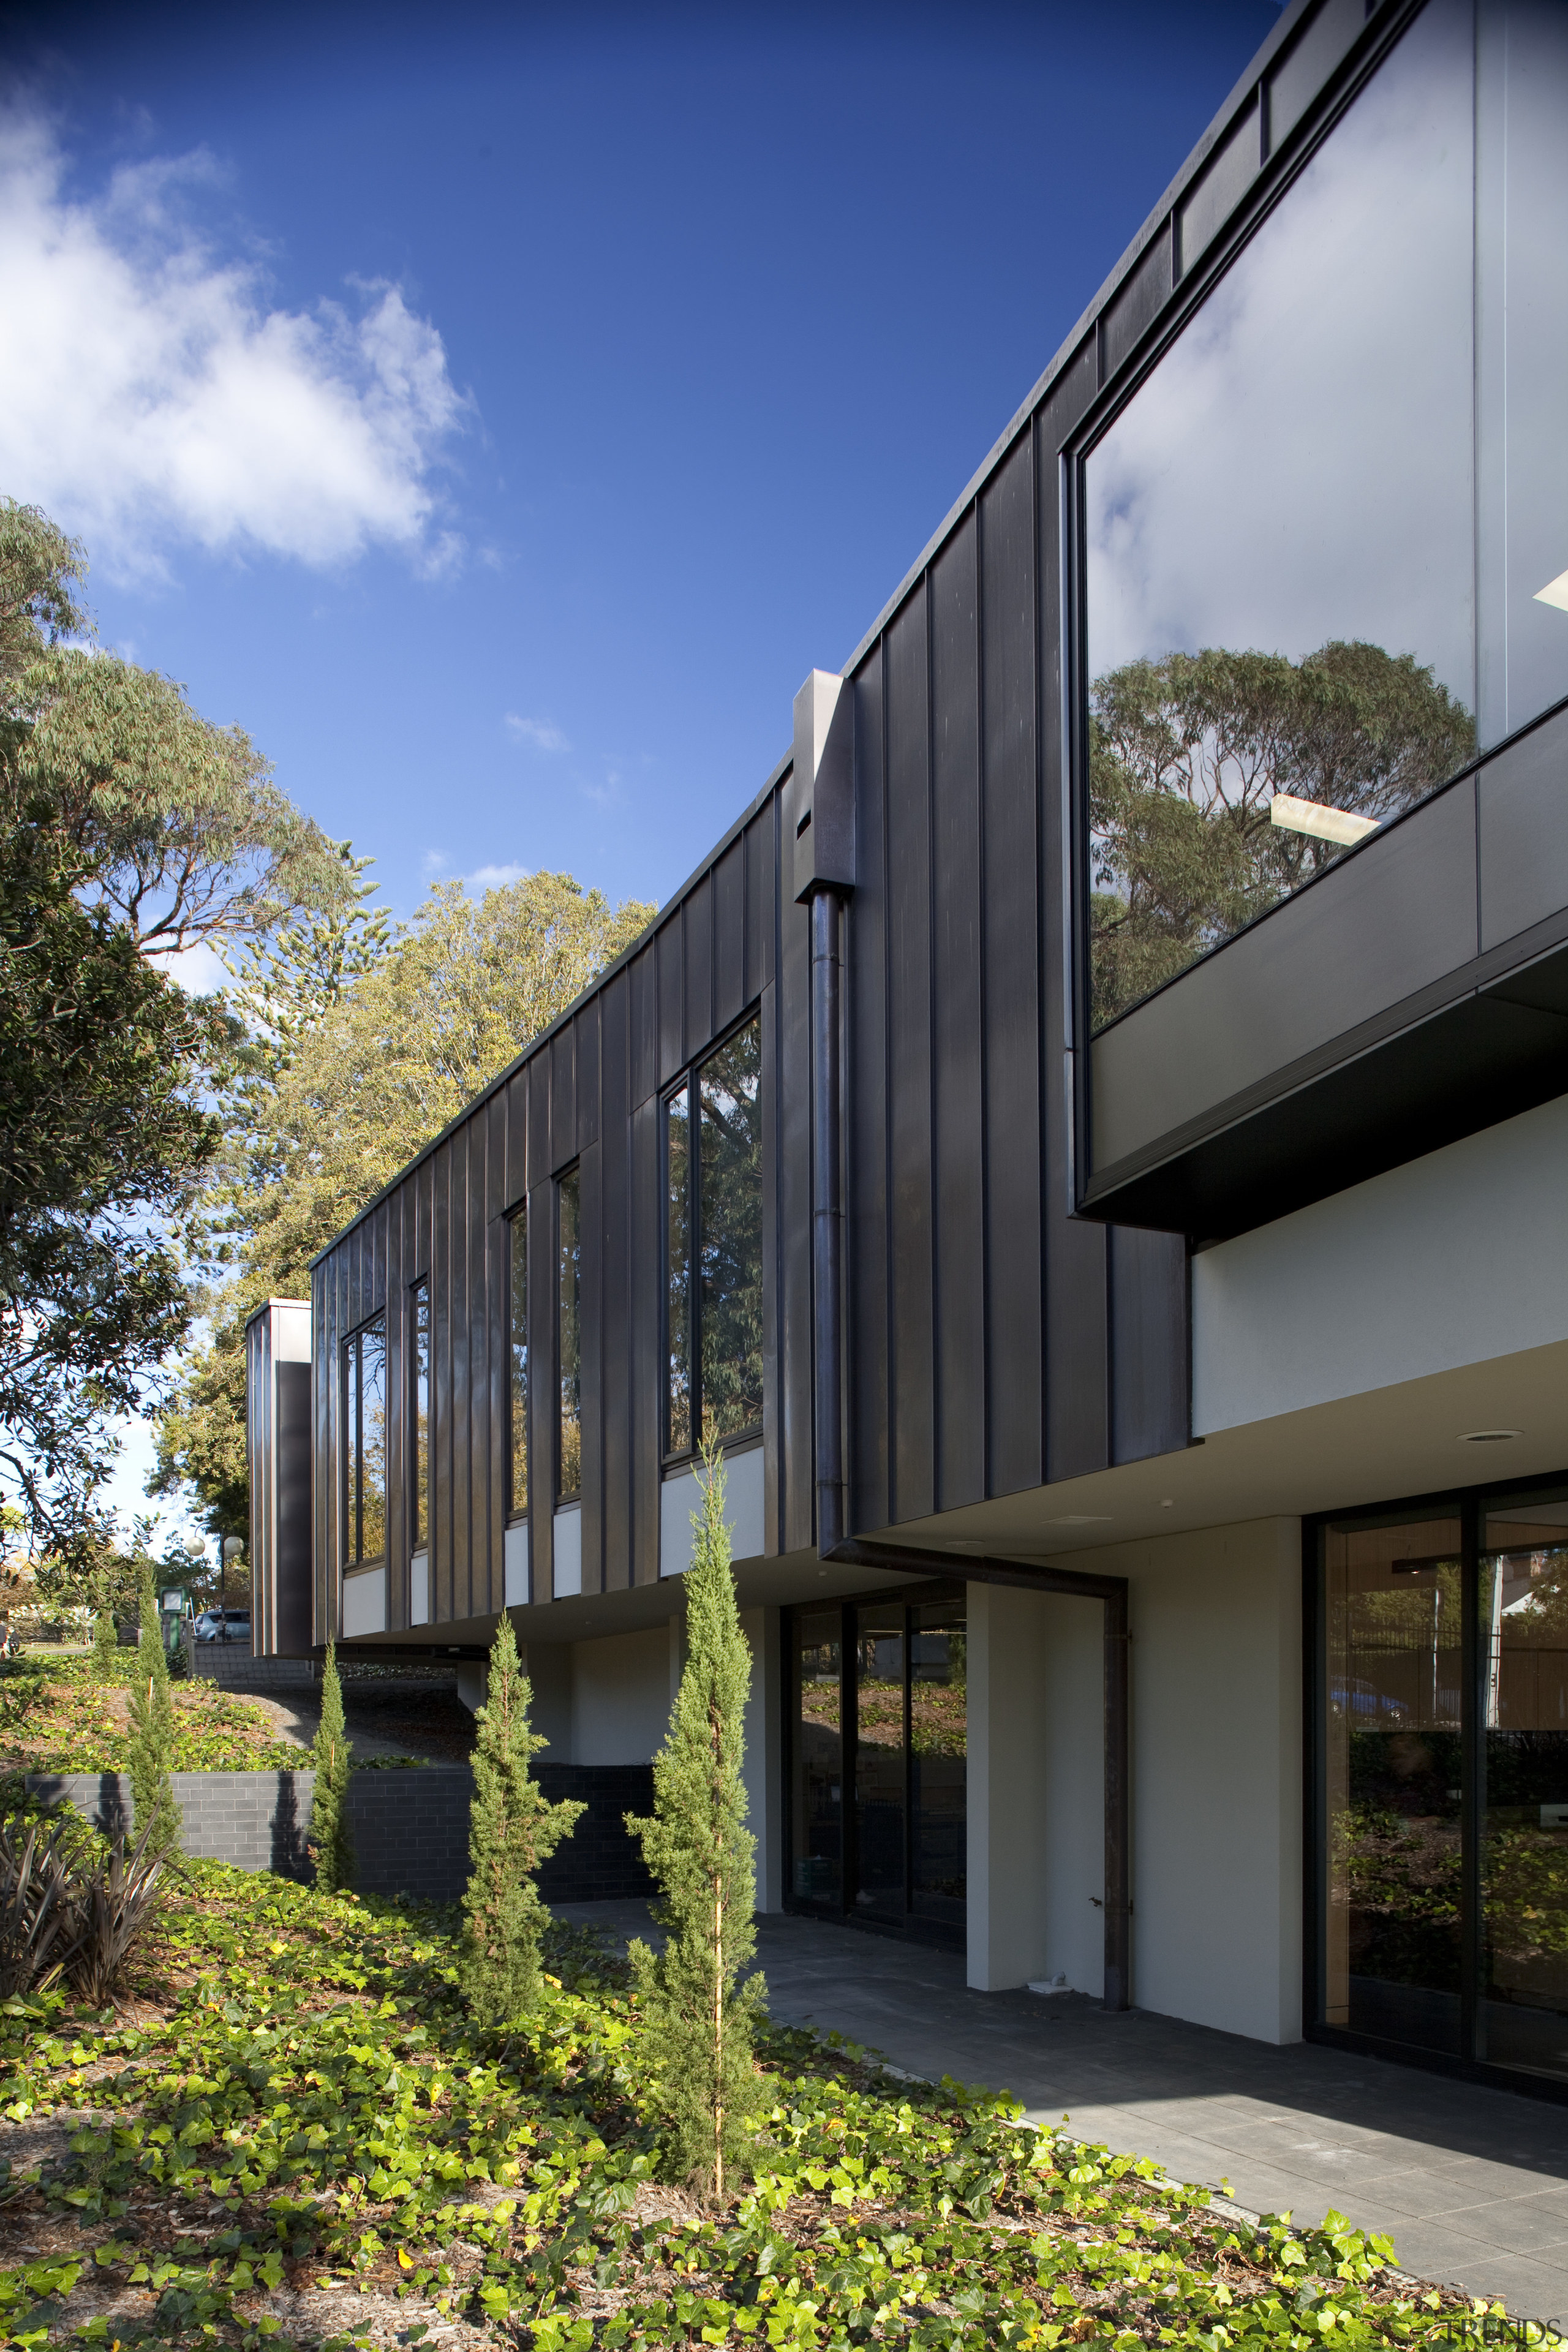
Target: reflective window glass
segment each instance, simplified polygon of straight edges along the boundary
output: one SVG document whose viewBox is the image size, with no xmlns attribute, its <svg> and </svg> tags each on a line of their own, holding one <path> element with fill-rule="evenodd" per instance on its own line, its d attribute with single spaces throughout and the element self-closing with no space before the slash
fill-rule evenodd
<svg viewBox="0 0 1568 2352">
<path fill-rule="evenodd" d="M 689 1088 L 685 1087 L 666 1104 L 668 1225 L 667 1246 L 667 1334 L 668 1354 L 667 1410 L 667 1449 L 672 1453 L 689 1452 L 691 1443 L 690 1167 Z"/>
<path fill-rule="evenodd" d="M 581 1202 L 579 1171 L 574 1168 L 558 1184 L 559 1255 L 558 1328 L 559 1396 L 558 1500 L 573 1499 L 580 1494 L 582 1461 L 581 1383 Z"/>
<path fill-rule="evenodd" d="M 865 1914 L 901 1917 L 905 1908 L 906 1738 L 905 1612 L 901 1606 L 860 1608 L 857 1612 L 855 1667 L 857 1720 L 856 1783 L 857 1909 Z"/>
<path fill-rule="evenodd" d="M 791 1664 L 792 1696 L 791 1887 L 795 1899 L 837 1909 L 841 1904 L 842 1879 L 841 1611 L 798 1613 L 792 1622 Z"/>
<path fill-rule="evenodd" d="M 527 1511 L 529 1499 L 528 1471 L 529 1345 L 528 1302 L 528 1263 L 526 1212 L 521 1208 L 510 1221 L 510 1424 L 509 1510 L 515 1517 Z"/>
<path fill-rule="evenodd" d="M 963 1610 L 921 1606 L 910 1611 L 911 1912 L 961 1928 L 966 1918 L 966 1632 Z"/>
<path fill-rule="evenodd" d="M 762 1175 L 760 1022 L 752 1019 L 700 1067 L 697 1079 L 700 1132 L 701 1411 L 704 1434 L 727 1437 L 758 1427 L 762 1420 Z"/>
<path fill-rule="evenodd" d="M 1452 2054 L 1460 2049 L 1463 1608 L 1460 1524 L 1457 1515 L 1394 1524 L 1332 1526 L 1324 1532 L 1326 1659 L 1324 1746 L 1328 1877 L 1322 2021 Z"/>
<path fill-rule="evenodd" d="M 761 1429 L 763 1343 L 761 1027 L 754 1016 L 704 1061 L 666 1100 L 666 1445 L 670 1454 L 689 1453 L 704 1438 L 729 1439 Z"/>
<path fill-rule="evenodd" d="M 1463 765 L 1476 746 L 1474 34 L 1464 0 L 1431 0 L 1086 457 L 1083 478 L 1089 717 L 1089 940 L 1093 1021 L 1110 1020 L 1298 887 Z"/>
<path fill-rule="evenodd" d="M 1476 2055 L 1537 2073 L 1568 2076 L 1568 1496 L 1537 1497 L 1492 1507 L 1483 1520 L 1479 1591 L 1482 1707 L 1480 1853 L 1482 1969 Z"/>
<path fill-rule="evenodd" d="M 412 1431 L 411 1550 L 425 1549 L 429 1539 L 430 1320 L 428 1282 L 422 1281 L 413 1286 L 411 1297 L 410 1401 Z"/>
<path fill-rule="evenodd" d="M 386 1359 L 384 1318 L 379 1318 L 351 1336 L 344 1347 L 342 1404 L 344 1481 L 343 1509 L 343 1559 L 346 1568 L 381 1559 L 385 1546 L 386 1409 Z"/>
</svg>

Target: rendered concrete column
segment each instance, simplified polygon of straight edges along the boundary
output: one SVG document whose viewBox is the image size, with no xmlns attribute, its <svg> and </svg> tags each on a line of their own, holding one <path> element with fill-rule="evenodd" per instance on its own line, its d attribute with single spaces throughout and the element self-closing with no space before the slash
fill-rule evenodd
<svg viewBox="0 0 1568 2352">
<path fill-rule="evenodd" d="M 522 1647 L 522 1666 L 531 1683 L 532 1696 L 531 1721 L 533 1731 L 547 1739 L 550 1745 L 539 1753 L 540 1760 L 556 1764 L 574 1762 L 572 1736 L 572 1667 L 570 1645 L 563 1643 L 530 1643 Z"/>
<path fill-rule="evenodd" d="M 1102 1908 L 1105 1890 L 1104 1606 L 1100 1601 L 1056 1595 L 1041 1600 L 1047 1630 L 1042 1693 L 1046 1764 L 1046 1837 L 1043 1862 L 1046 1893 L 1046 1965 L 1039 1973 L 1049 1981 L 1065 1976 L 1068 1989 L 1100 1999 L 1104 1990 L 1105 1926 Z"/>
<path fill-rule="evenodd" d="M 1001 1586 L 970 1583 L 967 1590 L 967 1837 L 968 1983 L 980 1990 L 1008 1989 L 1046 1976 L 1047 1948 L 1047 1816 L 1048 1598 Z"/>
<path fill-rule="evenodd" d="M 759 1607 L 741 1612 L 741 1624 L 752 1654 L 752 1683 L 745 1720 L 746 1752 L 743 1771 L 749 1803 L 749 1825 L 756 1840 L 756 1904 L 760 1912 L 783 1911 L 783 1766 L 780 1611 L 775 1607 Z"/>
</svg>

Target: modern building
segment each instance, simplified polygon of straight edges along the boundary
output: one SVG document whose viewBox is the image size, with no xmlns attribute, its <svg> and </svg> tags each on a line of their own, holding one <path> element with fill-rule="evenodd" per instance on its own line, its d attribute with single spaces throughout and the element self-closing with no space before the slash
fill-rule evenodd
<svg viewBox="0 0 1568 2352">
<path fill-rule="evenodd" d="M 266 1476 L 267 1429 L 297 1429 L 298 1308 L 257 1318 L 257 1622 L 277 1646 L 308 1581 L 310 1641 L 481 1654 L 504 1607 L 516 1623 L 553 1759 L 607 1771 L 653 1755 L 679 1671 L 699 1434 L 722 1439 L 740 1596 L 755 1660 L 749 1765 L 763 1905 L 963 1945 L 977 1987 L 1050 1981 L 1276 2042 L 1307 2035 L 1548 2088 L 1568 2083 L 1568 10 L 1544 0 L 1296 0 L 1125 257 L 842 670 L 805 681 L 785 756 L 646 934 L 364 1211 L 313 1266 L 309 1431 Z"/>
</svg>

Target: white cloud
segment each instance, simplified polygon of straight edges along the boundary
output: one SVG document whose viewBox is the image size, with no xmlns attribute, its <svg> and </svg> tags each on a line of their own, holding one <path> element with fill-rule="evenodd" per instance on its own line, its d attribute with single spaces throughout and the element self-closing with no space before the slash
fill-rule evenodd
<svg viewBox="0 0 1568 2352">
<path fill-rule="evenodd" d="M 563 732 L 551 721 L 508 712 L 503 722 L 515 741 L 529 743 L 537 750 L 548 752 L 563 752 L 572 748 Z"/>
<path fill-rule="evenodd" d="M 1428 664 L 1467 705 L 1474 705 L 1472 487 L 1472 169 L 1468 68 L 1445 55 L 1448 20 L 1433 10 L 1421 18 L 1091 455 L 1088 468 L 1089 661 L 1096 676 L 1135 657 L 1220 644 L 1301 656 L 1331 638 L 1362 637 Z"/>
<path fill-rule="evenodd" d="M 264 272 L 253 262 L 224 258 L 180 215 L 179 198 L 219 175 L 205 152 L 119 170 L 101 194 L 73 201 L 63 193 L 67 161 L 47 116 L 23 105 L 0 112 L 0 312 L 11 324 L 0 345 L 0 487 L 43 507 L 88 540 L 90 551 L 121 574 L 157 572 L 171 542 L 192 541 L 211 551 L 269 551 L 321 567 L 348 562 L 374 544 L 403 550 L 426 572 L 450 572 L 462 544 L 439 520 L 430 470 L 470 406 L 451 383 L 441 335 L 385 281 L 355 283 L 349 305 L 323 299 L 309 313 L 266 307 Z"/>
<path fill-rule="evenodd" d="M 473 893 L 481 893 L 490 888 L 506 887 L 526 877 L 531 870 L 518 862 L 482 866 L 464 878 L 466 889 Z"/>
</svg>

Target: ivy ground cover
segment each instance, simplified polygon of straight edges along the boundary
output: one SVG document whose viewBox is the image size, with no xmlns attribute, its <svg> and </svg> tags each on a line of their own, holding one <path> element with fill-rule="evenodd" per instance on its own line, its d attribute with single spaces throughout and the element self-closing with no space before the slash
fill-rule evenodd
<svg viewBox="0 0 1568 2352">
<path fill-rule="evenodd" d="M 0 1753 L 12 1771 L 59 1773 L 123 1771 L 130 1762 L 129 1684 L 135 1672 L 135 1651 L 126 1651 L 114 1681 L 99 1678 L 91 1654 L 43 1660 L 35 1655 L 6 1662 L 0 1675 Z M 264 1709 L 203 1679 L 172 1685 L 174 1732 L 167 1764 L 171 1771 L 298 1769 L 309 1760 L 301 1748 L 277 1738 Z"/>
<path fill-rule="evenodd" d="M 776 2030 L 763 2049 L 773 2097 L 751 2184 L 717 2211 L 661 2181 L 661 2148 L 648 2116 L 637 2011 L 616 1962 L 559 1935 L 543 2006 L 526 2032 L 477 2033 L 458 2007 L 449 1915 L 319 1895 L 280 1880 L 197 1863 L 143 1953 L 135 1995 L 118 2014 L 70 2012 L 57 1995 L 0 2012 L 0 2108 L 12 2162 L 0 2205 L 0 2345 L 521 2345 L 549 2352 L 698 2346 L 1134 2347 L 1405 2347 L 1450 2343 L 1480 2308 L 1389 2276 L 1387 2243 L 1337 2225 L 1317 2232 L 1228 2221 L 1146 2164 L 1029 2129 L 1007 2098 L 895 2081 L 863 2052 Z"/>
</svg>

